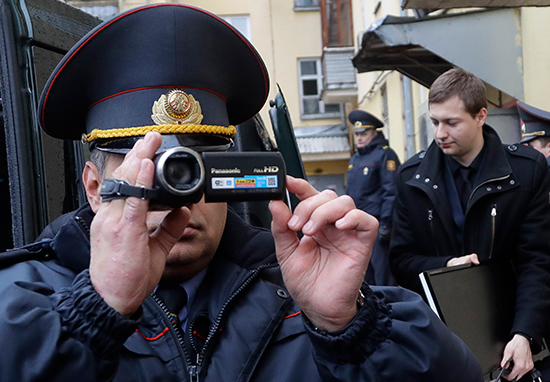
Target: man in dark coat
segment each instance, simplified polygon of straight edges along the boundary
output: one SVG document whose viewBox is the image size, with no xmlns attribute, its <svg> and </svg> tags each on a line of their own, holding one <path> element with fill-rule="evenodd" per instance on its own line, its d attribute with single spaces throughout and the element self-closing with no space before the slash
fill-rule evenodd
<svg viewBox="0 0 550 382">
<path fill-rule="evenodd" d="M 537 150 L 544 155 L 550 168 L 550 113 L 519 101 L 517 103 L 517 109 L 522 122 L 522 138 L 520 142 Z"/>
<path fill-rule="evenodd" d="M 376 130 L 384 126 L 383 122 L 368 112 L 361 110 L 354 110 L 347 116 L 352 125 L 357 151 L 351 158 L 348 166 L 347 179 L 347 188 L 346 193 L 353 198 L 357 207 L 378 219 L 379 223 L 379 233 L 375 242 L 365 280 L 371 285 L 396 285 L 389 266 L 388 247 L 392 224 L 392 208 L 395 195 L 395 177 L 397 168 L 400 163 L 396 153 L 389 147 L 388 142 L 381 131 Z"/>
<path fill-rule="evenodd" d="M 550 237 L 550 207 L 549 203 L 550 177 L 544 157 L 539 153 L 522 145 L 503 145 L 495 131 L 485 123 L 487 113 L 485 86 L 481 80 L 469 73 L 457 68 L 440 75 L 429 90 L 430 113 L 434 131 L 434 141 L 426 151 L 418 154 L 402 165 L 397 178 L 397 193 L 394 210 L 394 230 L 391 243 L 390 260 L 394 274 L 399 284 L 416 291 L 421 291 L 418 274 L 426 270 L 467 263 L 477 264 L 490 259 L 512 259 L 518 278 L 517 297 L 514 323 L 510 334 L 511 338 L 504 351 L 501 367 L 510 357 L 514 362 L 514 368 L 508 377 L 512 379 L 528 372 L 533 366 L 531 346 L 536 349 L 542 340 L 550 314 Z"/>
<path fill-rule="evenodd" d="M 206 203 L 204 199 L 169 211 L 148 211 L 155 170 L 154 158 L 172 148 L 188 147 L 199 151 L 226 150 L 236 124 L 253 117 L 265 103 L 269 88 L 266 68 L 251 44 L 223 20 L 199 8 L 176 4 L 157 4 L 134 9 L 103 23 L 82 39 L 63 59 L 47 82 L 39 107 L 40 123 L 45 132 L 60 138 L 76 139 L 83 134 L 92 146 L 92 162 L 87 162 L 82 176 L 90 204 L 55 221 L 42 235 L 40 241 L 15 253 L 41 255 L 41 260 L 21 262 L 0 272 L 0 345 L 4 350 L 0 362 L 2 381 L 369 381 L 482 381 L 479 365 L 467 347 L 441 323 L 417 295 L 400 288 L 370 289 L 363 281 L 378 224 L 373 217 L 356 208 L 351 198 L 326 191 L 320 193 L 305 181 L 287 177 L 287 189 L 303 200 L 292 213 L 281 200 L 271 202 L 272 232 L 247 225 L 223 203 Z M 116 192 L 107 186 L 117 184 Z"/>
</svg>

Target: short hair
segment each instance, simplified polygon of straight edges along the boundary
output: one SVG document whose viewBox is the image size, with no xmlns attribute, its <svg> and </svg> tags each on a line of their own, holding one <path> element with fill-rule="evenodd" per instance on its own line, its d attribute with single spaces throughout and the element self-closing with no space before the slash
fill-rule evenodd
<svg viewBox="0 0 550 382">
<path fill-rule="evenodd" d="M 546 147 L 550 142 L 550 136 L 541 136 L 534 139 L 538 139 L 541 145 L 541 147 Z"/>
<path fill-rule="evenodd" d="M 91 153 L 90 160 L 93 164 L 94 163 L 97 168 L 101 178 L 104 178 L 107 162 L 111 153 L 104 151 L 96 149 L 93 149 Z"/>
<path fill-rule="evenodd" d="M 441 103 L 446 101 L 457 95 L 463 102 L 468 113 L 474 118 L 482 108 L 487 108 L 487 104 L 486 87 L 482 80 L 471 73 L 459 68 L 455 68 L 447 71 L 438 77 L 434 82 L 430 88 L 429 95 L 429 104 L 436 103 Z"/>
</svg>

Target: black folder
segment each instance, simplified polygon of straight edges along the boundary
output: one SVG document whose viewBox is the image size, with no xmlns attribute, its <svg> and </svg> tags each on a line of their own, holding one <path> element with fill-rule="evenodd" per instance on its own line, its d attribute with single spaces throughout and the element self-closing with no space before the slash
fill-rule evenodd
<svg viewBox="0 0 550 382">
<path fill-rule="evenodd" d="M 453 332 L 465 342 L 480 363 L 485 375 L 498 369 L 506 343 L 510 340 L 510 333 L 513 323 L 515 311 L 516 277 L 510 261 L 502 261 L 476 265 L 470 264 L 425 271 L 419 275 L 429 305 L 447 326 Z"/>
</svg>

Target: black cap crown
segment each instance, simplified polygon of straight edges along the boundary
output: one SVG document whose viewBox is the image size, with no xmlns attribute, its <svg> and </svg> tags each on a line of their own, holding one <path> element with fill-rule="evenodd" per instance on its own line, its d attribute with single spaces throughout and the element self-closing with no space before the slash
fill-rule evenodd
<svg viewBox="0 0 550 382">
<path fill-rule="evenodd" d="M 353 131 L 358 133 L 366 131 L 368 129 L 375 129 L 383 127 L 385 124 L 373 115 L 365 111 L 357 109 L 350 112 L 348 117 L 349 121 L 353 124 Z"/>
<path fill-rule="evenodd" d="M 518 112 L 520 117 L 523 122 L 522 129 L 522 138 L 521 143 L 524 143 L 539 137 L 546 136 L 550 136 L 550 112 L 545 111 L 526 104 L 518 100 L 517 105 Z"/>
<path fill-rule="evenodd" d="M 40 126 L 50 135 L 56 138 L 78 140 L 85 134 L 88 141 L 94 140 L 99 147 L 103 144 L 104 148 L 132 146 L 134 140 L 152 130 L 166 134 L 228 139 L 235 134 L 234 126 L 251 118 L 262 108 L 268 96 L 269 86 L 268 74 L 262 59 L 246 38 L 225 21 L 202 9 L 180 4 L 154 4 L 133 9 L 118 15 L 98 26 L 79 41 L 67 54 L 57 66 L 46 85 L 39 104 Z"/>
</svg>

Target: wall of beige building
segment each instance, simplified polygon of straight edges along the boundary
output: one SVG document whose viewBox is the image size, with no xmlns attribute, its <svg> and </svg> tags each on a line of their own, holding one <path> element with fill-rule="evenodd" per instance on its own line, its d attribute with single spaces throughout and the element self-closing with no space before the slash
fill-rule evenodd
<svg viewBox="0 0 550 382">
<path fill-rule="evenodd" d="M 525 7 L 521 9 L 521 39 L 518 39 L 518 44 L 522 44 L 523 48 L 523 62 L 524 82 L 525 102 L 539 108 L 546 110 L 550 110 L 550 97 L 548 97 L 548 90 L 550 87 L 550 54 L 550 7 Z"/>
</svg>

